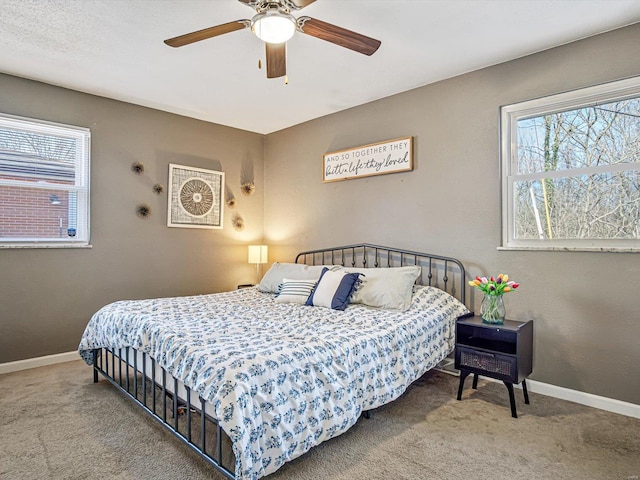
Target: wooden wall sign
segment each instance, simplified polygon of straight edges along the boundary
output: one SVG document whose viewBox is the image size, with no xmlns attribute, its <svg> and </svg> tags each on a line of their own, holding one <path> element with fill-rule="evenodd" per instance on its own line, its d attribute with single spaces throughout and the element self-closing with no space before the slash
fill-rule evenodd
<svg viewBox="0 0 640 480">
<path fill-rule="evenodd" d="M 412 137 L 410 136 L 342 150 L 325 154 L 323 158 L 323 182 L 330 182 L 398 172 L 409 171 L 413 169 L 412 152 Z"/>
</svg>

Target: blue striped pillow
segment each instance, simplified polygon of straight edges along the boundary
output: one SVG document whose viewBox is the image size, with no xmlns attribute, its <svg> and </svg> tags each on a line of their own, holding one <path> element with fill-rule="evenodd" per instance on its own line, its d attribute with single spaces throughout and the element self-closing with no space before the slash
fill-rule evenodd
<svg viewBox="0 0 640 480">
<path fill-rule="evenodd" d="M 322 271 L 320 278 L 316 287 L 305 304 L 312 306 L 321 306 L 338 310 L 345 310 L 349 303 L 352 295 L 359 283 L 359 279 L 360 273 L 349 273 L 342 271 L 332 271 L 325 267 Z"/>
<path fill-rule="evenodd" d="M 311 293 L 316 285 L 317 281 L 315 280 L 306 280 L 288 279 L 284 278 L 275 300 L 278 303 L 288 303 L 305 304 Z"/>
</svg>

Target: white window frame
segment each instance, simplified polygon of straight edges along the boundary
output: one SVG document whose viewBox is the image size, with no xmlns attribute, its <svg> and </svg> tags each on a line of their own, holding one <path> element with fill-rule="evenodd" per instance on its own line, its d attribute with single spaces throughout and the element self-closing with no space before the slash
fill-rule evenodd
<svg viewBox="0 0 640 480">
<path fill-rule="evenodd" d="M 630 170 L 640 170 L 640 162 L 574 169 L 568 171 L 540 172 L 528 174 L 518 174 L 517 124 L 519 120 L 611 102 L 640 97 L 640 76 L 627 79 L 585 88 L 501 107 L 501 138 L 500 149 L 502 208 L 502 245 L 498 250 L 555 250 L 640 252 L 640 241 L 631 239 L 601 239 L 597 240 L 573 239 L 516 239 L 515 235 L 513 186 L 517 181 L 538 180 L 596 173 Z"/>
<path fill-rule="evenodd" d="M 0 185 L 13 187 L 38 188 L 49 191 L 58 190 L 77 194 L 77 227 L 75 237 L 67 237 L 59 239 L 51 238 L 28 238 L 0 237 L 0 248 L 65 248 L 74 247 L 78 248 L 89 247 L 90 231 L 90 130 L 86 128 L 57 123 L 0 113 L 0 127 L 48 135 L 46 134 L 72 138 L 76 141 L 75 164 L 75 185 L 68 185 L 46 182 L 25 182 L 18 180 L 0 179 Z"/>
</svg>

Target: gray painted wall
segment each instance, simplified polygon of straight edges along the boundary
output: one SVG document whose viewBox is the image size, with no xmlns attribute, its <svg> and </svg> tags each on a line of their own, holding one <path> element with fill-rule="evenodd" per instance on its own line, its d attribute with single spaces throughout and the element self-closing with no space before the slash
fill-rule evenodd
<svg viewBox="0 0 640 480">
<path fill-rule="evenodd" d="M 198 294 L 233 289 L 237 284 L 255 281 L 255 268 L 247 263 L 247 244 L 261 240 L 263 232 L 263 158 L 264 136 L 5 75 L 0 75 L 0 112 L 91 128 L 92 138 L 91 163 L 91 249 L 0 249 L 0 363 L 74 350 L 91 315 L 102 306 L 114 300 Z M 225 209 L 224 230 L 166 228 L 167 189 L 159 196 L 152 192 L 152 185 L 157 182 L 167 187 L 169 162 L 224 171 L 227 185 L 237 198 L 236 210 Z M 257 186 L 254 196 L 243 196 L 239 190 L 241 174 L 252 170 Z M 235 210 L 245 219 L 245 229 L 239 232 L 231 227 L 231 216 Z M 136 205 L 144 202 L 151 206 L 153 214 L 147 219 L 137 218 Z M 134 161 L 144 162 L 144 176 L 134 175 L 130 168 Z"/>
<path fill-rule="evenodd" d="M 267 136 L 265 154 L 265 239 L 271 246 L 272 260 L 288 260 L 299 250 L 361 242 L 368 242 L 454 256 L 463 260 L 471 275 L 506 272 L 523 286 L 505 298 L 509 317 L 535 320 L 535 352 L 533 380 L 640 404 L 639 347 L 640 321 L 635 297 L 640 289 L 640 255 L 615 253 L 497 251 L 501 238 L 499 160 L 499 106 L 640 74 L 640 24 L 629 27 L 414 90 L 290 128 Z M 321 165 L 323 153 L 409 135 L 415 137 L 415 171 L 326 184 L 322 184 Z M 480 295 L 472 296 L 473 307 L 479 308 Z"/>
</svg>

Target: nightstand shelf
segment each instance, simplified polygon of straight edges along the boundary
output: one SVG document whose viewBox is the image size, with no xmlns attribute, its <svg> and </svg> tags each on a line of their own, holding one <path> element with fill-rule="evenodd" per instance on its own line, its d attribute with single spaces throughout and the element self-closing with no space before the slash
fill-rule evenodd
<svg viewBox="0 0 640 480">
<path fill-rule="evenodd" d="M 533 322 L 529 320 L 525 322 L 506 320 L 500 325 L 483 323 L 481 316 L 460 317 L 456 324 L 455 368 L 460 370 L 460 380 L 457 399 L 461 400 L 465 379 L 470 373 L 474 375 L 472 388 L 476 389 L 479 375 L 502 380 L 507 388 L 509 395 L 512 417 L 517 418 L 517 413 L 513 388 L 513 384 L 522 383 L 525 403 L 530 404 L 526 384 L 526 377 L 532 374 Z"/>
</svg>

